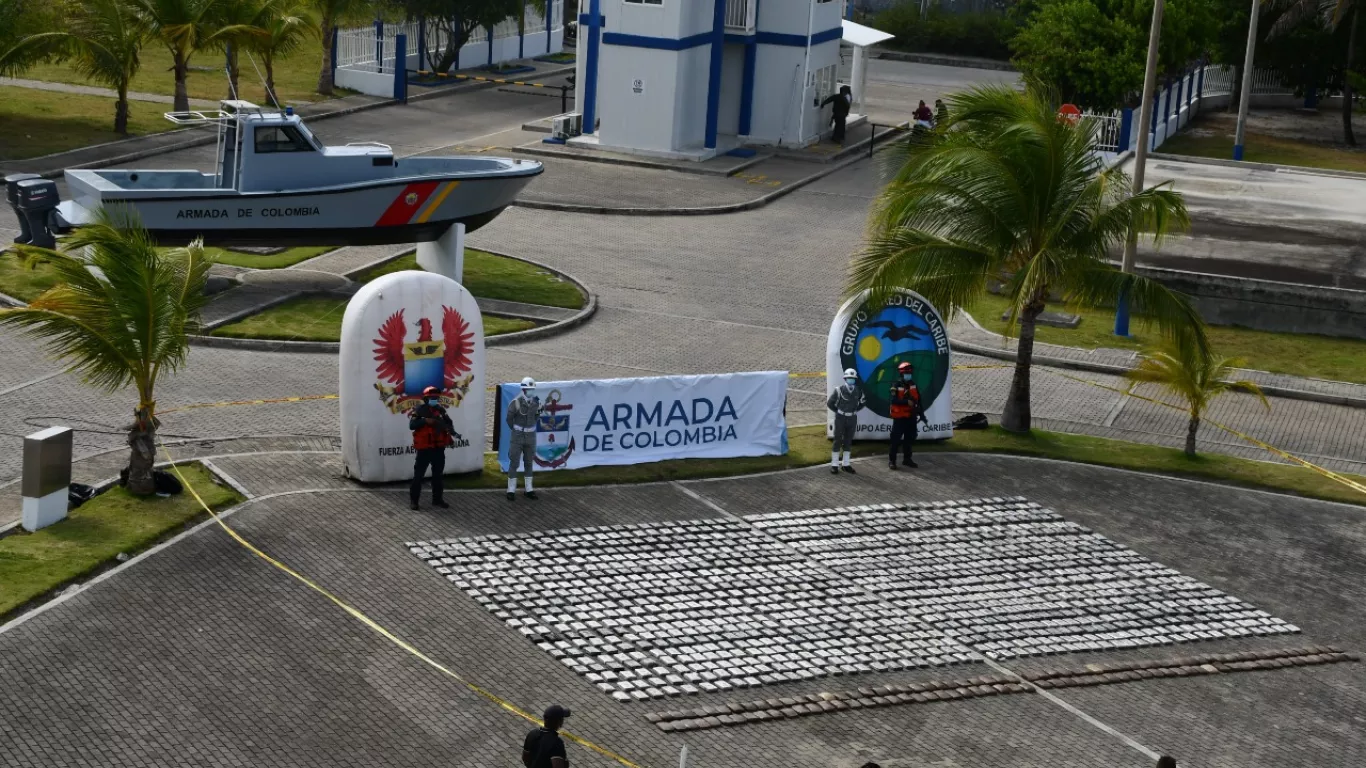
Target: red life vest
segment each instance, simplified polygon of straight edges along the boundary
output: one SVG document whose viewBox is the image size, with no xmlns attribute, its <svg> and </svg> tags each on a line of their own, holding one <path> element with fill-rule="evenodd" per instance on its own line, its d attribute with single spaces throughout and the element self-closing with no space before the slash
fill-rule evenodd
<svg viewBox="0 0 1366 768">
<path fill-rule="evenodd" d="M 451 437 L 438 415 L 438 424 L 435 426 L 425 423 L 413 431 L 414 447 L 418 450 L 443 449 L 451 445 Z"/>
<path fill-rule="evenodd" d="M 891 419 L 908 419 L 914 416 L 913 404 L 918 406 L 920 398 L 917 387 L 910 383 L 893 384 L 891 395 L 890 414 Z"/>
</svg>

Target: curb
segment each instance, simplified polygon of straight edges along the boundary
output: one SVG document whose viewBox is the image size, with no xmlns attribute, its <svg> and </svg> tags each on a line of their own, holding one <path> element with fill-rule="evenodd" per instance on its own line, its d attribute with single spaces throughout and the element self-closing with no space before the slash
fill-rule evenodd
<svg viewBox="0 0 1366 768">
<path fill-rule="evenodd" d="M 1318 168 L 1303 166 L 1285 165 L 1193 156 L 1154 152 L 1148 155 L 1149 159 L 1226 167 L 1259 170 L 1274 172 L 1285 172 L 1353 179 L 1366 179 L 1366 173 L 1362 172 Z"/>
<path fill-rule="evenodd" d="M 951 67 L 970 68 L 999 71 L 1018 72 L 1019 70 L 1011 63 L 976 57 L 956 57 L 949 55 L 930 54 L 890 50 L 878 50 L 872 56 L 877 58 L 916 63 L 930 64 Z"/>
<path fill-rule="evenodd" d="M 749 211 L 764 207 L 779 199 L 823 178 L 867 158 L 861 154 L 828 164 L 826 168 L 780 189 L 749 201 L 712 206 L 660 208 L 614 207 L 515 199 L 513 206 L 530 209 L 601 215 L 644 216 L 707 216 Z M 890 127 L 881 133 L 855 146 L 866 146 L 866 141 L 875 141 L 893 133 L 904 133 L 896 128 Z"/>
<path fill-rule="evenodd" d="M 558 335 L 586 323 L 596 312 L 598 307 L 597 295 L 575 276 L 540 262 L 479 248 L 492 255 L 524 262 L 549 271 L 572 283 L 586 299 L 584 307 L 573 316 L 557 322 L 523 331 L 486 337 L 484 347 L 499 347 Z M 338 354 L 340 349 L 340 342 L 299 341 L 237 338 L 202 335 L 193 335 L 188 338 L 193 346 L 255 351 L 325 354 Z M 358 273 L 394 261 L 415 251 L 405 251 L 396 255 L 377 260 L 352 271 Z M 300 292 L 247 311 L 245 315 L 255 314 L 306 292 Z M 232 320 L 219 321 L 218 327 Z"/>
<path fill-rule="evenodd" d="M 357 105 L 319 114 L 303 116 L 306 121 L 324 120 L 379 108 L 426 100 L 452 94 L 490 89 L 499 84 L 475 81 L 453 86 L 447 89 L 425 92 L 411 96 L 404 102 L 392 99 Z M 96 169 L 190 148 L 214 144 L 217 140 L 216 132 L 214 135 L 129 153 L 72 167 L 71 169 Z M 558 76 L 574 71 L 574 67 L 565 67 L 536 74 L 527 80 Z M 41 178 L 54 179 L 62 176 L 67 168 L 40 172 Z M 32 158 L 37 161 L 43 158 Z"/>
<path fill-rule="evenodd" d="M 542 157 L 590 162 L 611 165 L 638 167 L 692 174 L 722 177 L 729 177 L 771 157 L 775 155 L 758 155 L 728 170 L 724 170 L 687 166 L 678 166 L 642 159 L 622 158 L 591 154 L 593 150 L 587 150 L 585 154 L 577 154 L 531 146 L 518 146 L 509 151 Z"/>
<path fill-rule="evenodd" d="M 1271 385 L 1259 386 L 1264 394 L 1285 399 L 1314 402 L 1360 409 L 1366 409 L 1366 398 L 1321 393 Z M 1132 369 L 1128 367 L 1034 354 L 1031 364 L 1124 377 Z M 1017 354 L 1012 350 L 950 339 L 950 346 L 955 351 L 1011 362 L 1017 361 Z"/>
</svg>

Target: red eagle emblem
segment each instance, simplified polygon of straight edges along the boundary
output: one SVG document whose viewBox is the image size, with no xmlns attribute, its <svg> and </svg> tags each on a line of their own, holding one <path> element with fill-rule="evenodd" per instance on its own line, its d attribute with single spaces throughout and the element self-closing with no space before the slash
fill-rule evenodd
<svg viewBox="0 0 1366 768">
<path fill-rule="evenodd" d="M 375 385 L 382 399 L 393 413 L 408 412 L 421 402 L 421 394 L 429 385 L 440 389 L 442 403 L 448 408 L 457 407 L 467 393 L 474 376 L 470 372 L 475 343 L 469 324 L 457 310 L 443 305 L 440 339 L 434 338 L 432 322 L 427 318 L 419 318 L 417 338 L 412 341 L 407 340 L 408 331 L 403 309 L 395 312 L 379 327 L 374 349 L 378 380 Z"/>
</svg>

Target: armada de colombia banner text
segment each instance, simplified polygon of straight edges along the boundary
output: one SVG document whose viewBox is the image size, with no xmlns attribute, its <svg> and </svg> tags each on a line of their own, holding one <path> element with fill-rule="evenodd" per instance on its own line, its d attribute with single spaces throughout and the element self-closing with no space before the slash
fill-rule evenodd
<svg viewBox="0 0 1366 768">
<path fill-rule="evenodd" d="M 536 470 L 541 471 L 603 465 L 626 465 L 684 458 L 718 458 L 785 454 L 788 449 L 785 409 L 788 375 L 787 371 L 550 382 L 539 382 L 536 391 L 543 409 L 537 424 Z M 507 404 L 521 392 L 519 383 L 500 384 L 498 401 L 497 448 L 501 469 L 508 471 L 509 432 L 504 420 Z"/>
</svg>

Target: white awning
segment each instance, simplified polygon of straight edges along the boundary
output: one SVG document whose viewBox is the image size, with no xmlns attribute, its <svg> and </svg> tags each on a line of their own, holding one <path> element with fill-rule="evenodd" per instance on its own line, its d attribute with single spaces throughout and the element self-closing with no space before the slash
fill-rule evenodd
<svg viewBox="0 0 1366 768">
<path fill-rule="evenodd" d="M 857 47 L 869 47 L 893 38 L 894 35 L 848 20 L 842 20 L 842 41 Z"/>
</svg>

